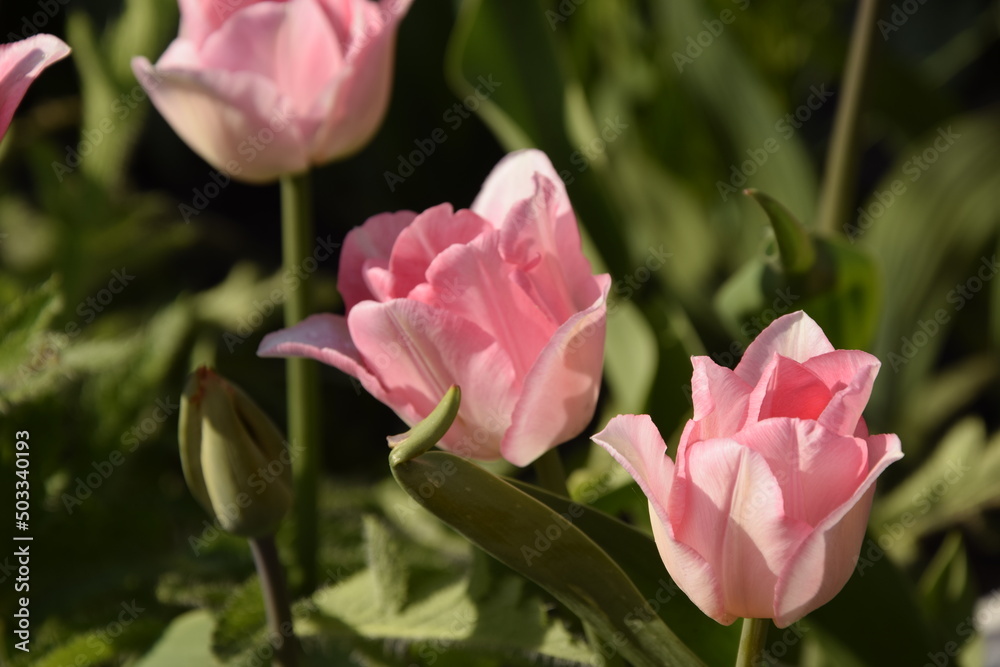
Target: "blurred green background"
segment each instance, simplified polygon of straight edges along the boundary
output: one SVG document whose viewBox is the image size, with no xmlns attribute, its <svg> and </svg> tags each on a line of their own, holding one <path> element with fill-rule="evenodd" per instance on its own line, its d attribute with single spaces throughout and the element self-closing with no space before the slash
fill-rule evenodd
<svg viewBox="0 0 1000 667">
<path fill-rule="evenodd" d="M 1000 217 L 1000 3 L 975 0 L 881 3 L 849 216 L 827 231 L 816 229 L 817 201 L 856 4 L 850 2 L 715 0 L 417 0 L 400 28 L 392 104 L 377 138 L 358 155 L 315 171 L 315 234 L 339 243 L 348 230 L 381 211 L 470 204 L 487 173 L 506 151 L 531 145 L 544 149 L 564 178 L 596 266 L 613 274 L 605 382 L 595 422 L 563 452 L 574 494 L 640 526 L 648 526 L 645 498 L 587 438 L 616 413 L 649 412 L 669 443 L 689 416 L 690 355 L 705 354 L 732 366 L 750 338 L 778 313 L 803 308 L 822 324 L 836 346 L 868 349 L 884 362 L 866 417 L 873 432 L 898 432 L 907 457 L 883 475 L 862 564 L 845 595 L 882 596 L 864 613 L 838 600 L 824 609 L 783 660 L 806 665 L 922 665 L 878 652 L 919 627 L 913 661 L 956 641 L 965 665 L 977 664 L 981 643 L 961 631 L 976 598 L 1000 586 L 1000 435 L 1000 281 L 994 281 Z M 216 660 L 251 665 L 262 640 L 262 616 L 249 554 L 240 539 L 210 536 L 205 516 L 186 490 L 176 452 L 176 407 L 185 374 L 204 361 L 244 387 L 280 424 L 284 422 L 284 364 L 254 356 L 261 336 L 280 327 L 280 314 L 260 305 L 281 281 L 278 189 L 233 183 L 213 189 L 213 169 L 191 152 L 147 102 L 128 67 L 132 55 L 158 56 L 177 32 L 175 0 L 6 0 L 0 7 L 0 39 L 47 31 L 67 40 L 75 52 L 34 83 L 0 149 L 0 457 L 6 479 L 13 474 L 13 431 L 31 432 L 33 649 L 30 657 L 13 650 L 11 572 L 0 568 L 0 656 L 14 664 L 181 664 L 164 646 L 194 645 L 187 664 Z M 324 463 L 321 580 L 358 584 L 354 573 L 386 573 L 373 545 L 396 544 L 408 571 L 409 594 L 451 611 L 460 603 L 432 592 L 464 585 L 476 632 L 399 615 L 390 623 L 328 618 L 309 634 L 322 664 L 423 665 L 588 664 L 579 629 L 564 621 L 546 593 L 478 555 L 428 515 L 400 513 L 401 493 L 387 477 L 385 436 L 404 429 L 396 417 L 337 371 L 323 366 Z M 768 218 L 743 187 L 769 194 L 817 236 L 818 262 L 803 274 L 783 266 Z M 333 259 L 307 281 L 323 311 L 340 309 Z M 516 612 L 536 618 L 539 633 L 484 631 L 488 617 L 507 618 Z M 438 127 L 448 136 L 409 176 L 399 168 Z M 856 620 L 892 613 L 899 638 L 881 640 Z M 473 93 L 481 78 L 497 83 L 482 103 Z M 110 291 L 115 272 L 132 277 L 118 295 Z M 651 272 L 647 260 L 665 252 L 670 258 Z"/>
</svg>

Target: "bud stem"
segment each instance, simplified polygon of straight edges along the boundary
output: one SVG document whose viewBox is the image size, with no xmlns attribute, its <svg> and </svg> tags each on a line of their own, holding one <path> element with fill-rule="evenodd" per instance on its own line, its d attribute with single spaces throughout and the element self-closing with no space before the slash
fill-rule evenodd
<svg viewBox="0 0 1000 667">
<path fill-rule="evenodd" d="M 761 658 L 770 623 L 770 619 L 744 618 L 736 663 L 736 667 L 750 667 L 761 663 Z"/>
<path fill-rule="evenodd" d="M 835 234 L 845 222 L 854 190 L 858 153 L 858 129 L 861 109 L 877 17 L 878 0 L 861 0 L 855 18 L 833 130 L 830 149 L 827 156 L 819 198 L 817 231 L 823 233 Z"/>
<path fill-rule="evenodd" d="M 273 667 L 295 667 L 298 660 L 298 641 L 294 632 L 288 593 L 282 568 L 273 537 L 267 536 L 259 538 L 250 538 L 249 542 L 260 581 L 266 611 L 268 628 L 274 651 Z M 276 636 L 278 644 L 273 643 Z"/>
<path fill-rule="evenodd" d="M 288 437 L 293 455 L 294 495 L 293 525 L 298 586 L 304 591 L 311 591 L 315 586 L 317 542 L 317 485 L 321 462 L 318 444 L 318 380 L 315 362 L 304 358 L 290 358 L 286 360 Z M 309 172 L 281 177 L 281 196 L 284 275 L 296 275 L 300 280 L 289 288 L 285 304 L 285 327 L 294 326 L 311 314 L 307 276 L 302 274 L 305 258 L 311 258 L 311 193 Z"/>
</svg>

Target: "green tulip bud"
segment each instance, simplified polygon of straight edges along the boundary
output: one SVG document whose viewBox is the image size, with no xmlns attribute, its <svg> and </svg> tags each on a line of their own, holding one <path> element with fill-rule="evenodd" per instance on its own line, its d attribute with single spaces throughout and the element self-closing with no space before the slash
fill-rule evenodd
<svg viewBox="0 0 1000 667">
<path fill-rule="evenodd" d="M 193 495 L 227 532 L 246 537 L 259 537 L 273 534 L 292 504 L 292 479 L 290 454 L 277 427 L 246 393 L 206 367 L 200 367 L 190 375 L 181 399 L 179 425 L 179 442 L 184 476 Z"/>
</svg>

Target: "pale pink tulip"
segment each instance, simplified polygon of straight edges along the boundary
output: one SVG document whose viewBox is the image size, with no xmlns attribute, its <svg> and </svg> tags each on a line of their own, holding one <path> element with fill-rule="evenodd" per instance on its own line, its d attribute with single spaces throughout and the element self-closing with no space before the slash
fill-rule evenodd
<svg viewBox="0 0 1000 667">
<path fill-rule="evenodd" d="M 862 415 L 880 364 L 877 359 L 861 351 L 834 349 L 817 324 L 801 311 L 776 319 L 750 346 L 735 371 L 715 365 L 708 357 L 694 357 L 693 390 L 694 416 L 682 434 L 675 462 L 666 455 L 664 442 L 648 416 L 620 415 L 593 438 L 627 469 L 648 497 L 654 536 L 666 568 L 684 592 L 710 617 L 728 625 L 738 617 L 771 618 L 783 628 L 835 597 L 853 573 L 865 532 L 877 477 L 889 464 L 903 457 L 897 435 L 869 435 Z"/>
<path fill-rule="evenodd" d="M 382 122 L 390 94 L 397 27 L 413 0 L 237 0 L 180 0 L 181 18 L 180 33 L 154 66 L 144 57 L 133 58 L 132 68 L 158 110 L 191 148 L 212 165 L 246 182 L 265 182 L 343 157 L 364 147 Z"/>
<path fill-rule="evenodd" d="M 31 84 L 46 67 L 70 54 L 70 48 L 61 40 L 49 34 L 39 34 L 23 40 L 0 45 L 0 141 L 4 137 L 16 109 Z"/>
<path fill-rule="evenodd" d="M 446 203 L 421 213 L 401 212 L 374 216 L 346 236 L 340 260 L 339 287 L 346 304 L 346 316 L 314 315 L 295 327 L 267 335 L 258 351 L 261 356 L 306 356 L 328 363 L 357 378 L 364 387 L 411 425 L 427 416 L 452 383 L 460 385 L 463 397 L 458 418 L 442 442 L 442 447 L 476 459 L 504 458 L 517 465 L 527 465 L 551 448 L 579 434 L 592 418 L 601 378 L 609 275 L 595 276 L 582 252 L 576 219 L 562 181 L 543 152 L 528 150 L 506 156 L 491 173 L 470 210 L 455 211 Z"/>
</svg>

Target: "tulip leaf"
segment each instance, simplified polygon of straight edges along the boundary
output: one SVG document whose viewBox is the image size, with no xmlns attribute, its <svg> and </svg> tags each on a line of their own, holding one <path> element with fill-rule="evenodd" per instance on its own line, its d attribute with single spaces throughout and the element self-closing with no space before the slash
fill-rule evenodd
<svg viewBox="0 0 1000 667">
<path fill-rule="evenodd" d="M 573 523 L 602 548 L 622 569 L 654 610 L 708 665 L 728 666 L 732 664 L 738 648 L 741 624 L 723 626 L 708 617 L 691 602 L 671 579 L 663 566 L 657 547 L 650 536 L 597 509 L 579 504 L 530 484 L 515 480 L 506 480 L 514 487 L 540 501 L 560 515 L 578 515 Z"/>
<path fill-rule="evenodd" d="M 755 189 L 748 189 L 743 192 L 754 199 L 766 213 L 771 224 L 780 253 L 782 265 L 786 272 L 794 274 L 803 273 L 812 267 L 816 259 L 816 252 L 812 241 L 807 230 L 783 205 L 773 198 Z"/>
<path fill-rule="evenodd" d="M 574 513 L 560 514 L 529 495 L 464 459 L 444 452 L 429 452 L 420 457 L 395 464 L 391 469 L 398 483 L 417 501 L 472 542 L 514 570 L 542 586 L 601 635 L 610 653 L 620 653 L 637 666 L 674 665 L 699 665 L 703 663 L 654 613 L 643 596 L 617 563 L 576 525 Z"/>
<path fill-rule="evenodd" d="M 210 612 L 202 609 L 188 612 L 176 618 L 167 628 L 160 639 L 148 654 L 136 663 L 135 667 L 174 667 L 178 665 L 188 665 L 202 667 L 211 667 L 224 664 L 214 656 L 210 649 L 215 620 Z"/>
</svg>

